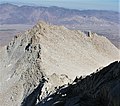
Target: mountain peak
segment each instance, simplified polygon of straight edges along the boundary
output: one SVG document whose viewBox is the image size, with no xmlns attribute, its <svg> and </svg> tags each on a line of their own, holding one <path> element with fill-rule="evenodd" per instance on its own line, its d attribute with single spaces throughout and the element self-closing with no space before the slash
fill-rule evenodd
<svg viewBox="0 0 120 106">
<path fill-rule="evenodd" d="M 47 24 L 44 22 L 40 22 L 31 29 L 27 31 L 26 32 L 14 37 L 14 39 L 10 42 L 8 46 L 0 50 L 0 85 L 2 94 L 0 94 L 2 98 L 2 106 L 9 106 L 9 105 L 13 106 L 20 105 L 24 98 L 28 96 L 32 95 L 32 92 L 36 92 L 36 97 L 38 97 L 38 93 L 39 95 L 42 88 L 43 92 L 42 98 L 46 96 L 50 93 L 52 93 L 60 86 L 65 84 L 71 82 L 71 79 L 73 79 L 77 76 L 85 75 L 89 74 L 94 71 L 99 67 L 106 65 L 113 61 L 118 59 L 119 55 L 116 53 L 119 53 L 117 48 L 113 45 L 112 45 L 110 41 L 103 37 L 99 36 L 95 34 L 91 37 L 86 36 L 86 34 L 76 30 L 70 30 L 62 26 L 51 25 Z M 44 90 L 46 93 L 46 89 L 49 90 L 48 94 L 44 94 Z M 43 83 L 44 78 L 49 80 Z M 6 98 L 12 98 L 10 99 L 5 100 L 7 99 Z"/>
<path fill-rule="evenodd" d="M 7 7 L 17 7 L 19 6 L 9 3 L 2 3 L 1 5 L 0 3 L 0 7 L 4 7 L 2 8 Z"/>
<path fill-rule="evenodd" d="M 40 30 L 44 31 L 48 28 L 50 27 L 49 23 L 42 21 L 40 21 L 34 26 Z"/>
</svg>

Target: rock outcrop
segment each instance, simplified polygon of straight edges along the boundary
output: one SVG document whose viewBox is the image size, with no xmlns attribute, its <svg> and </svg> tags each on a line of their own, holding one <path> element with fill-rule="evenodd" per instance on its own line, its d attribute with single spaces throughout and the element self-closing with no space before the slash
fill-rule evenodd
<svg viewBox="0 0 120 106">
<path fill-rule="evenodd" d="M 117 62 L 117 61 L 97 72 L 87 76 L 84 78 L 79 78 L 67 87 L 59 88 L 61 89 L 55 90 L 57 91 L 40 102 L 36 105 L 34 106 L 120 106 L 120 62 Z"/>
<path fill-rule="evenodd" d="M 96 34 L 92 33 L 90 37 L 80 31 L 70 30 L 62 26 L 51 26 L 43 22 L 40 22 L 35 26 L 31 29 L 20 35 L 15 36 L 13 40 L 6 46 L 1 48 L 0 53 L 0 102 L 1 106 L 18 106 L 22 103 L 23 106 L 27 106 L 26 105 L 26 101 L 29 101 L 29 96 L 31 99 L 31 95 L 36 95 L 35 98 L 32 98 L 31 103 L 27 105 L 36 104 L 42 101 L 50 95 L 57 91 L 56 90 L 61 88 L 60 86 L 64 85 L 64 87 L 69 83 L 71 83 L 71 79 L 73 80 L 77 76 L 89 74 L 94 71 L 99 67 L 106 65 L 113 61 L 118 60 L 119 56 L 119 51 L 109 40 L 104 37 L 101 37 Z"/>
</svg>

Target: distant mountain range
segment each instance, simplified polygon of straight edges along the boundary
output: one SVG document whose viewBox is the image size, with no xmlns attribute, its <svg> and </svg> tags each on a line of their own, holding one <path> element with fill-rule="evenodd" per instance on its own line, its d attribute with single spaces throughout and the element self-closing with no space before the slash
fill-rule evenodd
<svg viewBox="0 0 120 106">
<path fill-rule="evenodd" d="M 87 31 L 90 30 L 99 34 L 101 34 L 105 36 L 111 40 L 117 47 L 119 46 L 118 43 L 120 38 L 119 37 L 119 16 L 119 12 L 112 11 L 96 10 L 83 10 L 67 9 L 60 7 L 53 6 L 51 7 L 44 7 L 38 6 L 40 7 L 32 6 L 19 6 L 7 3 L 3 4 L 0 4 L 0 24 L 28 24 L 32 25 L 39 21 L 40 20 L 42 20 L 49 23 L 59 25 L 63 25 L 71 29 L 79 29 L 83 31 Z"/>
<path fill-rule="evenodd" d="M 54 6 L 50 7 L 45 7 L 25 6 L 19 6 L 11 4 L 6 3 L 4 4 L 0 4 L 0 24 L 34 24 L 40 19 L 51 23 L 58 24 L 72 24 L 76 23 L 79 24 L 84 23 L 78 20 L 82 19 L 80 20 L 86 19 L 90 21 L 91 20 L 95 21 L 99 21 L 100 22 L 101 20 L 115 22 L 113 23 L 118 23 L 119 21 L 119 13 L 117 12 L 112 11 L 94 10 L 84 10 L 80 11 L 80 10 L 67 9 L 59 7 Z M 70 19 L 68 20 L 66 22 L 66 19 Z M 76 16 L 76 20 L 75 18 Z"/>
</svg>

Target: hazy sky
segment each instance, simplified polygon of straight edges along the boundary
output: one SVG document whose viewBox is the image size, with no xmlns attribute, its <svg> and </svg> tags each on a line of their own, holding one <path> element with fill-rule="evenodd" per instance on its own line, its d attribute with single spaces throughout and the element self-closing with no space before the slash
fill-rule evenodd
<svg viewBox="0 0 120 106">
<path fill-rule="evenodd" d="M 24 5 L 33 5 L 48 6 L 56 6 L 68 8 L 79 9 L 91 9 L 104 10 L 108 10 L 119 11 L 119 0 L 0 0 L 0 3 L 4 3 L 9 2 L 7 3 L 12 3 L 20 5 L 26 4 Z"/>
</svg>

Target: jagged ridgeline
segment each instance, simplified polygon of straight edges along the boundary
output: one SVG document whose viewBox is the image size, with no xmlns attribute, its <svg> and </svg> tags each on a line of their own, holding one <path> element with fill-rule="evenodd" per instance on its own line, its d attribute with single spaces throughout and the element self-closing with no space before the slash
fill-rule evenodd
<svg viewBox="0 0 120 106">
<path fill-rule="evenodd" d="M 33 106 L 120 106 L 120 62 L 116 62 L 118 61 L 115 62 L 104 68 L 98 72 L 97 73 L 93 73 L 90 75 L 89 75 L 84 78 L 80 77 L 75 79 L 72 84 L 71 84 L 66 87 L 62 87 L 56 90 L 56 92 L 51 95 L 50 95 L 35 105 Z M 32 106 L 34 105 L 22 105 L 25 106 Z M 29 103 L 27 100 L 26 103 Z M 29 99 L 30 97 L 26 98 Z M 33 96 L 32 96 L 33 98 L 35 97 Z"/>
<path fill-rule="evenodd" d="M 27 106 L 33 106 L 38 103 L 45 101 L 43 100 L 56 92 L 62 87 L 59 86 L 68 86 L 68 83 L 72 84 L 72 81 L 76 76 L 87 75 L 99 68 L 119 59 L 119 51 L 107 38 L 99 36 L 97 34 L 90 32 L 87 34 L 77 30 L 70 30 L 62 26 L 49 25 L 43 22 L 39 22 L 39 23 L 29 30 L 24 33 L 16 35 L 10 43 L 6 46 L 1 48 L 0 53 L 0 102 L 1 106 L 18 106 L 22 105 Z"/>
</svg>

